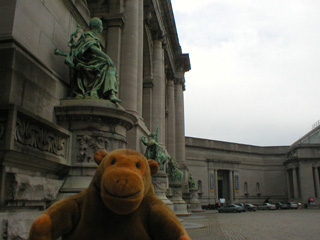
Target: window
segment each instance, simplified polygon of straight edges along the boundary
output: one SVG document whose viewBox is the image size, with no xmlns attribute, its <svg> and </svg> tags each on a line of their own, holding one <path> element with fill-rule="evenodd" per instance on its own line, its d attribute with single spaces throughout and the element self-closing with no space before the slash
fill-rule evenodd
<svg viewBox="0 0 320 240">
<path fill-rule="evenodd" d="M 202 193 L 202 181 L 200 180 L 198 180 L 198 193 Z"/>
<path fill-rule="evenodd" d="M 244 193 L 247 194 L 248 194 L 248 184 L 246 181 L 244 184 Z"/>
<path fill-rule="evenodd" d="M 258 181 L 256 184 L 256 189 L 257 195 L 258 195 L 262 194 L 260 192 L 260 184 Z"/>
</svg>

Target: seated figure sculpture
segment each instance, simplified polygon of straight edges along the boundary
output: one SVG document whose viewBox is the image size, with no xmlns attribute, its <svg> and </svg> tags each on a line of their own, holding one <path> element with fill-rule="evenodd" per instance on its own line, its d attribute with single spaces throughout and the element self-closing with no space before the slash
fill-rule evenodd
<svg viewBox="0 0 320 240">
<path fill-rule="evenodd" d="M 70 67 L 71 98 L 107 99 L 113 102 L 120 102 L 122 101 L 115 96 L 118 91 L 119 82 L 115 65 L 108 55 L 103 52 L 101 48 L 100 40 L 97 36 L 97 34 L 102 32 L 103 28 L 102 21 L 98 18 L 92 18 L 89 23 L 90 31 L 81 33 L 78 39 L 76 41 L 75 39 L 79 33 L 79 31 L 82 27 L 78 26 L 75 32 L 71 34 L 69 43 L 70 51 L 68 55 L 57 50 L 55 50 L 55 54 L 65 56 L 65 63 Z"/>
</svg>

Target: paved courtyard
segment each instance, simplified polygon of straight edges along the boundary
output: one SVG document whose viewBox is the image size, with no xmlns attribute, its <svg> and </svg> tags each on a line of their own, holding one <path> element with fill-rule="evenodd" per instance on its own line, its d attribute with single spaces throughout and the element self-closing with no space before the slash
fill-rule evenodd
<svg viewBox="0 0 320 240">
<path fill-rule="evenodd" d="M 214 239 L 221 240 L 287 240 L 320 240 L 320 209 L 300 209 L 298 210 L 286 210 L 262 211 L 239 213 L 219 213 L 213 210 L 202 213 L 196 213 L 188 217 L 181 217 L 186 228 L 190 236 L 193 240 L 210 240 Z"/>
</svg>

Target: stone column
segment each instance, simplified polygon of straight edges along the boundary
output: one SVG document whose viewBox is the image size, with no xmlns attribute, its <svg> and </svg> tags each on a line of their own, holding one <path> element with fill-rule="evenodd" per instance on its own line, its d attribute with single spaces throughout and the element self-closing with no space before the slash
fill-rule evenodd
<svg viewBox="0 0 320 240">
<path fill-rule="evenodd" d="M 103 16 L 103 22 L 104 26 L 108 29 L 107 34 L 103 34 L 107 41 L 107 45 L 106 48 L 108 56 L 111 58 L 115 65 L 117 69 L 118 73 L 118 75 L 120 74 L 119 70 L 120 70 L 121 42 L 122 28 L 124 24 L 124 18 L 123 14 L 119 13 L 120 14 L 114 14 L 110 16 L 108 15 Z"/>
<path fill-rule="evenodd" d="M 138 82 L 139 48 L 139 4 L 140 0 L 131 0 L 129 1 L 125 1 L 125 14 L 127 19 L 123 29 L 122 42 L 121 56 L 120 77 L 120 94 L 119 96 L 122 101 L 121 105 L 128 111 L 137 114 L 137 94 Z"/>
<path fill-rule="evenodd" d="M 294 199 L 298 199 L 299 197 L 298 182 L 296 168 L 293 168 L 292 171 L 293 181 Z"/>
<path fill-rule="evenodd" d="M 308 203 L 308 199 L 315 196 L 314 185 L 313 173 L 312 164 L 308 162 L 300 162 L 299 171 L 300 188 L 301 190 L 300 196 L 303 203 Z"/>
<path fill-rule="evenodd" d="M 144 121 L 149 130 L 153 129 L 152 128 L 152 116 L 153 111 L 152 106 L 153 100 L 153 89 L 154 85 L 153 83 L 153 79 L 149 78 L 148 79 L 144 79 L 143 88 L 143 115 Z"/>
<path fill-rule="evenodd" d="M 291 170 L 287 170 L 286 172 L 287 176 L 287 184 L 288 198 L 292 198 L 292 194 L 293 195 L 291 191 L 291 181 L 289 171 Z"/>
<path fill-rule="evenodd" d="M 159 127 L 159 132 L 158 136 L 160 145 L 164 145 L 165 143 L 165 87 L 165 80 L 164 57 L 164 51 L 162 45 L 162 40 L 155 40 L 153 43 L 153 69 L 154 73 L 153 75 L 154 79 L 153 96 L 153 106 L 152 127 L 152 131 L 155 131 L 156 128 Z"/>
<path fill-rule="evenodd" d="M 214 178 L 215 192 L 215 201 L 217 202 L 219 201 L 218 190 L 218 170 L 215 169 L 214 172 Z"/>
<path fill-rule="evenodd" d="M 316 166 L 314 169 L 313 167 L 314 174 L 315 190 L 315 194 L 318 199 L 320 197 L 319 194 L 319 176 L 318 169 Z"/>
<path fill-rule="evenodd" d="M 145 79 L 143 85 L 143 104 L 142 115 L 145 123 L 149 130 L 150 129 L 151 131 L 152 123 L 152 93 L 153 85 L 153 80 L 149 78 L 150 79 Z"/>
<path fill-rule="evenodd" d="M 137 86 L 137 108 L 138 116 L 142 117 L 142 113 L 143 95 L 143 34 L 144 20 L 143 13 L 144 9 L 143 4 L 143 0 L 139 0 L 138 5 L 139 3 L 139 16 L 138 23 L 139 21 L 138 30 L 139 35 L 138 46 L 138 67 Z"/>
<path fill-rule="evenodd" d="M 233 187 L 234 189 L 233 178 L 233 171 L 230 170 L 229 173 L 229 189 L 230 203 L 232 203 L 234 199 L 234 191 Z"/>
<path fill-rule="evenodd" d="M 185 163 L 185 133 L 184 112 L 184 100 L 183 93 L 184 89 L 183 82 L 182 78 L 177 81 L 176 80 L 175 89 L 175 108 L 176 138 L 176 158 L 177 162 L 181 163 Z"/>
<path fill-rule="evenodd" d="M 168 110 L 168 117 L 167 136 L 167 149 L 172 158 L 176 159 L 175 152 L 175 107 L 174 88 L 174 80 L 168 80 L 167 83 L 167 90 Z"/>
</svg>

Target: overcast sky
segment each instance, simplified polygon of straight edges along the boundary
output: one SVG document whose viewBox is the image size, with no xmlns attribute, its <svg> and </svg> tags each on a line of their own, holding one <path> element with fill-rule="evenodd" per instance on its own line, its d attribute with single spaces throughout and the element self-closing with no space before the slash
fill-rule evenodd
<svg viewBox="0 0 320 240">
<path fill-rule="evenodd" d="M 186 73 L 185 110 L 186 136 L 196 137 L 261 146 L 290 145 L 312 129 L 312 124 L 320 119 L 320 0 L 172 0 L 173 8 L 182 52 L 190 54 L 191 71 Z"/>
</svg>

